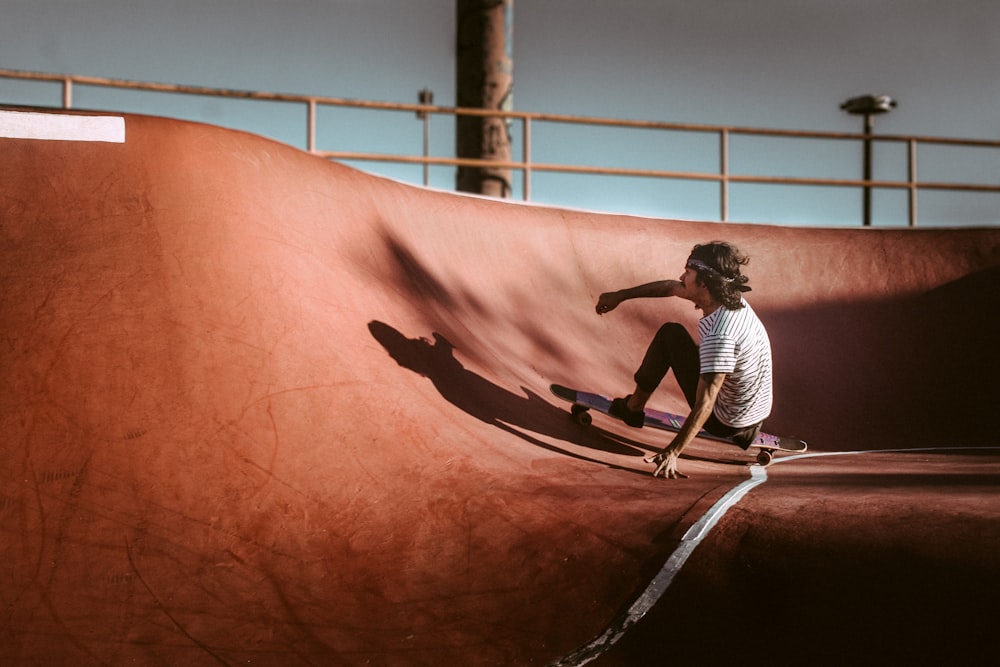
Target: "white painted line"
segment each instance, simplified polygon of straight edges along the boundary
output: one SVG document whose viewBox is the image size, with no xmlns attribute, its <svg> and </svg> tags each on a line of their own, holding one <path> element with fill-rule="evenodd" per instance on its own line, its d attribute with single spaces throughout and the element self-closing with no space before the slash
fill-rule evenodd
<svg viewBox="0 0 1000 667">
<path fill-rule="evenodd" d="M 750 468 L 751 478 L 736 486 L 718 501 L 696 522 L 687 531 L 661 570 L 624 615 L 617 618 L 606 631 L 586 645 L 555 663 L 551 667 L 580 667 L 596 659 L 620 639 L 630 627 L 636 623 L 653 607 L 669 586 L 687 559 L 711 528 L 715 526 L 724 514 L 753 488 L 767 481 L 766 467 L 754 464 Z M 978 451 L 1000 451 L 1000 447 L 958 447 L 940 447 L 832 452 L 816 452 L 776 458 L 770 465 L 808 458 L 887 453 L 900 453 Z"/>
<path fill-rule="evenodd" d="M 709 531 L 731 507 L 741 500 L 751 489 L 767 481 L 767 472 L 763 466 L 755 465 L 750 467 L 751 478 L 733 488 L 719 500 L 696 522 L 690 527 L 664 565 L 623 617 L 618 619 L 600 636 L 560 661 L 553 663 L 553 667 L 579 667 L 597 658 L 619 640 L 631 626 L 638 622 L 656 603 L 667 589 L 690 555 Z"/>
<path fill-rule="evenodd" d="M 1000 452 L 1000 446 L 971 446 L 948 446 L 870 450 L 857 450 L 826 452 L 813 452 L 775 458 L 770 465 L 774 465 L 783 462 L 790 462 L 803 459 L 842 456 L 853 456 L 875 454 L 898 453 L 946 453 L 996 451 Z"/>
<path fill-rule="evenodd" d="M 12 111 L 0 111 L 0 138 L 125 143 L 125 122 L 123 117 L 113 116 L 91 116 Z"/>
</svg>

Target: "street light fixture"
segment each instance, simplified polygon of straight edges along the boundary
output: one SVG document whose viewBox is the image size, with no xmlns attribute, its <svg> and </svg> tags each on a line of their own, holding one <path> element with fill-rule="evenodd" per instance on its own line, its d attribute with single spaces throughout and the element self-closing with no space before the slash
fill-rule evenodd
<svg viewBox="0 0 1000 667">
<path fill-rule="evenodd" d="M 863 180 L 870 181 L 872 176 L 872 141 L 871 136 L 873 132 L 875 115 L 887 113 L 897 105 L 896 101 L 888 95 L 865 95 L 848 99 L 839 108 L 851 114 L 864 116 L 863 131 L 865 135 L 864 145 Z M 865 185 L 863 193 L 863 226 L 871 226 L 871 189 L 870 185 Z"/>
</svg>

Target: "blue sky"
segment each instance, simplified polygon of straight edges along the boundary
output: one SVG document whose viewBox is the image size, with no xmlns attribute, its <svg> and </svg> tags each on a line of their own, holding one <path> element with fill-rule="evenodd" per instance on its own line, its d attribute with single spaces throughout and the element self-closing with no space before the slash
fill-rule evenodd
<svg viewBox="0 0 1000 667">
<path fill-rule="evenodd" d="M 1000 2 L 980 0 L 514 0 L 514 109 L 633 119 L 827 131 L 859 132 L 862 122 L 838 109 L 846 98 L 869 93 L 894 95 L 900 107 L 876 121 L 876 133 L 1000 139 Z M 0 67 L 207 86 L 415 103 L 418 89 L 431 88 L 439 105 L 454 103 L 454 0 L 0 0 Z M 533 130 L 534 161 L 712 171 L 718 167 L 715 143 L 696 138 L 615 132 L 589 133 L 575 127 L 546 125 Z M 532 187 L 533 201 L 662 217 L 713 218 L 719 214 L 715 184 L 536 174 Z M 249 130 L 304 147 L 304 114 L 299 107 L 78 89 L 75 105 L 177 116 Z M 856 224 L 860 217 L 860 192 L 841 189 L 733 186 L 730 216 L 733 220 L 826 225 Z M 860 177 L 860 145 L 744 139 L 733 140 L 732 172 L 847 178 Z M 414 115 L 326 111 L 320 114 L 319 148 L 420 153 L 422 133 Z M 1000 150 L 928 150 L 920 155 L 921 178 L 998 183 Z M 1000 195 L 929 195 L 920 200 L 921 224 L 997 224 Z M 59 104 L 57 86 L 0 80 L 0 104 Z M 905 225 L 905 196 L 896 191 L 878 191 L 875 196 L 876 224 Z M 876 177 L 905 178 L 905 154 L 897 145 L 879 145 L 876 152 Z M 454 146 L 450 122 L 433 124 L 431 153 L 448 155 Z M 368 165 L 361 167 L 419 183 L 420 168 Z M 435 168 L 431 185 L 453 188 L 453 169 Z"/>
</svg>

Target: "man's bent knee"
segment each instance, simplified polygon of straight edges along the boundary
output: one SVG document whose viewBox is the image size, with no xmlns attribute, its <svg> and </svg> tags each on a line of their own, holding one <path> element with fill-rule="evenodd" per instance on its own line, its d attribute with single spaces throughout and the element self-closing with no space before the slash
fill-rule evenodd
<svg viewBox="0 0 1000 667">
<path fill-rule="evenodd" d="M 667 322 L 661 326 L 656 335 L 654 340 L 661 341 L 667 343 L 678 341 L 687 341 L 691 338 L 686 329 L 682 324 L 675 322 Z"/>
</svg>

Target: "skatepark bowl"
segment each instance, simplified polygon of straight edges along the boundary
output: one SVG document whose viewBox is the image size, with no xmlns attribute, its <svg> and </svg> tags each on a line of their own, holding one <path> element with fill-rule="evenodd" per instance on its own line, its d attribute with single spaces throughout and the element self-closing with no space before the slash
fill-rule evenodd
<svg viewBox="0 0 1000 667">
<path fill-rule="evenodd" d="M 262 138 L 206 125 L 134 115 L 110 115 L 111 134 L 0 138 L 0 367 L 3 373 L 0 496 L 0 665 L 324 665 L 983 664 L 995 661 L 995 605 L 1000 596 L 1000 457 L 995 427 L 998 367 L 995 345 L 999 229 L 822 229 L 649 219 L 525 205 L 423 189 L 375 177 Z M 552 383 L 621 395 L 650 337 L 664 320 L 697 326 L 689 302 L 635 300 L 602 317 L 593 313 L 600 292 L 677 275 L 694 243 L 728 239 L 751 256 L 749 300 L 769 330 L 775 357 L 775 410 L 766 428 L 810 442 L 805 456 L 781 456 L 765 469 L 736 447 L 698 439 L 680 462 L 689 480 L 655 480 L 641 458 L 669 442 L 667 433 L 631 429 L 600 414 L 584 429 L 547 390 Z M 685 408 L 669 377 L 653 401 L 665 410 Z M 42 127 L 70 114 L 39 114 Z"/>
</svg>

